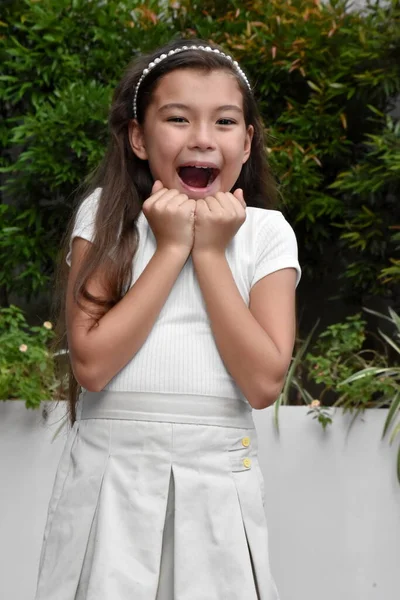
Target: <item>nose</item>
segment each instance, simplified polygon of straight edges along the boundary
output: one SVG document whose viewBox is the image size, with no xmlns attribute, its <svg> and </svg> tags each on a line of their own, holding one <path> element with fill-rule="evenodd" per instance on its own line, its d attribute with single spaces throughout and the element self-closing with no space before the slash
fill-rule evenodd
<svg viewBox="0 0 400 600">
<path fill-rule="evenodd" d="M 191 129 L 189 141 L 189 149 L 199 149 L 203 151 L 210 150 L 214 150 L 216 146 L 213 129 L 211 125 L 203 122 L 198 123 L 193 125 Z"/>
</svg>

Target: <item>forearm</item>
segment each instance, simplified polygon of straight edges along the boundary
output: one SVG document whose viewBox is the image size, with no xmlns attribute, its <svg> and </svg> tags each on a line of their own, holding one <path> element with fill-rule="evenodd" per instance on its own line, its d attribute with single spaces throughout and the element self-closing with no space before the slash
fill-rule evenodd
<svg viewBox="0 0 400 600">
<path fill-rule="evenodd" d="M 79 343 L 75 344 L 76 352 L 71 352 L 75 375 L 82 386 L 92 391 L 99 391 L 131 360 L 144 343 L 165 303 L 171 290 L 185 263 L 187 258 L 179 249 L 157 250 L 138 279 L 124 297 L 101 318 L 98 325 L 85 332 L 81 332 Z"/>
<path fill-rule="evenodd" d="M 286 364 L 275 344 L 253 316 L 243 299 L 237 287 L 225 255 L 210 253 L 203 253 L 193 257 L 193 263 L 205 303 L 218 349 L 227 369 L 253 408 L 263 408 L 275 401 L 281 389 L 286 370 Z"/>
</svg>

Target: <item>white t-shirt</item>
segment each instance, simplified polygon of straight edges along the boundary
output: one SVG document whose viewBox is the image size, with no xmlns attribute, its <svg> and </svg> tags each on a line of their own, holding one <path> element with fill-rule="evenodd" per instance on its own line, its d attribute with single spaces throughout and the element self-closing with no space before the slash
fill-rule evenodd
<svg viewBox="0 0 400 600">
<path fill-rule="evenodd" d="M 243 395 L 224 365 L 215 342 L 206 308 L 194 270 L 190 255 L 172 289 L 146 341 L 133 358 L 104 388 L 111 391 L 128 391 L 185 394 L 195 394 L 244 399 Z M 239 291 L 248 306 L 251 287 L 262 278 L 275 271 L 290 267 L 296 269 L 298 284 L 301 273 L 297 255 L 297 242 L 292 228 L 279 211 L 248 207 L 246 211 L 246 220 L 226 249 L 226 257 Z M 141 211 L 137 220 L 139 235 L 139 245 L 133 261 L 133 285 L 147 265 L 156 250 L 156 240 L 145 216 Z M 98 187 L 80 206 L 72 233 L 67 261 L 70 266 L 72 238 L 79 236 L 91 242 L 93 236 L 94 220 L 101 191 Z"/>
</svg>

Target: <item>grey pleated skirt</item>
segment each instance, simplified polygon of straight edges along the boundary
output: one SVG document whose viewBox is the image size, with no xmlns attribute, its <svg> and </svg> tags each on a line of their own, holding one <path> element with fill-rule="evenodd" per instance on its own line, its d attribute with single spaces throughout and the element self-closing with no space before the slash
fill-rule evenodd
<svg viewBox="0 0 400 600">
<path fill-rule="evenodd" d="M 98 393 L 82 392 L 77 405 L 77 420 L 70 431 L 59 465 L 49 506 L 40 561 L 36 600 L 279 600 L 269 566 L 267 525 L 264 510 L 264 484 L 257 457 L 257 439 L 250 407 L 245 402 L 216 397 L 103 391 Z"/>
</svg>

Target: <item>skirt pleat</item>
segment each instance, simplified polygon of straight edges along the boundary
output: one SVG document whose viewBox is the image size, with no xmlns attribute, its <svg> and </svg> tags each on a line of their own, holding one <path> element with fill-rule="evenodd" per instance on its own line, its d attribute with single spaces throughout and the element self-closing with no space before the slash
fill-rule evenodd
<svg viewBox="0 0 400 600">
<path fill-rule="evenodd" d="M 264 600 L 278 600 L 279 596 L 273 579 L 270 570 L 268 548 L 268 537 L 263 506 L 262 493 L 257 482 L 251 481 L 244 481 L 240 473 L 235 473 L 235 477 L 238 497 L 240 504 L 243 524 L 247 542 L 257 594 L 257 598 Z M 258 466 L 258 463 L 253 471 L 255 472 Z"/>
<path fill-rule="evenodd" d="M 160 563 L 160 567 L 156 600 L 170 600 L 174 598 L 174 569 L 175 555 L 174 551 L 175 529 L 175 486 L 173 472 L 171 469 L 171 474 L 167 508 L 166 513 L 163 535 L 161 556 Z"/>
<path fill-rule="evenodd" d="M 60 460 L 58 467 L 48 508 L 47 519 L 46 525 L 43 537 L 43 542 L 39 565 L 39 572 L 42 572 L 45 557 L 47 553 L 47 540 L 51 527 L 54 514 L 63 491 L 64 486 L 71 467 L 71 454 L 78 432 L 79 423 L 75 422 L 66 441 Z"/>
<path fill-rule="evenodd" d="M 84 561 L 87 545 L 101 491 L 103 480 L 109 457 L 110 424 L 97 424 L 95 435 L 85 437 L 86 422 L 80 422 L 73 436 L 73 440 L 70 450 L 62 456 L 61 462 L 54 489 L 55 494 L 60 496 L 55 508 L 48 518 L 41 562 L 41 572 L 44 576 L 39 578 L 37 596 L 51 599 L 64 600 L 75 599 L 77 586 Z M 67 471 L 64 485 L 57 481 Z M 50 505 L 55 504 L 52 499 Z"/>
<path fill-rule="evenodd" d="M 263 483 L 257 457 L 257 439 L 254 426 L 238 427 L 187 423 L 136 419 L 132 418 L 83 418 L 76 422 L 69 435 L 58 469 L 49 508 L 41 557 L 36 600 L 279 600 L 269 567 L 268 538 L 263 502 Z"/>
<path fill-rule="evenodd" d="M 170 424 L 115 420 L 111 422 L 112 436 L 112 452 L 99 499 L 95 524 L 90 536 L 77 594 L 74 600 L 128 598 L 133 597 L 138 600 L 145 600 L 156 597 L 160 564 L 171 467 L 171 455 L 164 450 L 170 444 Z M 87 424 L 93 425 L 90 419 Z"/>
</svg>

